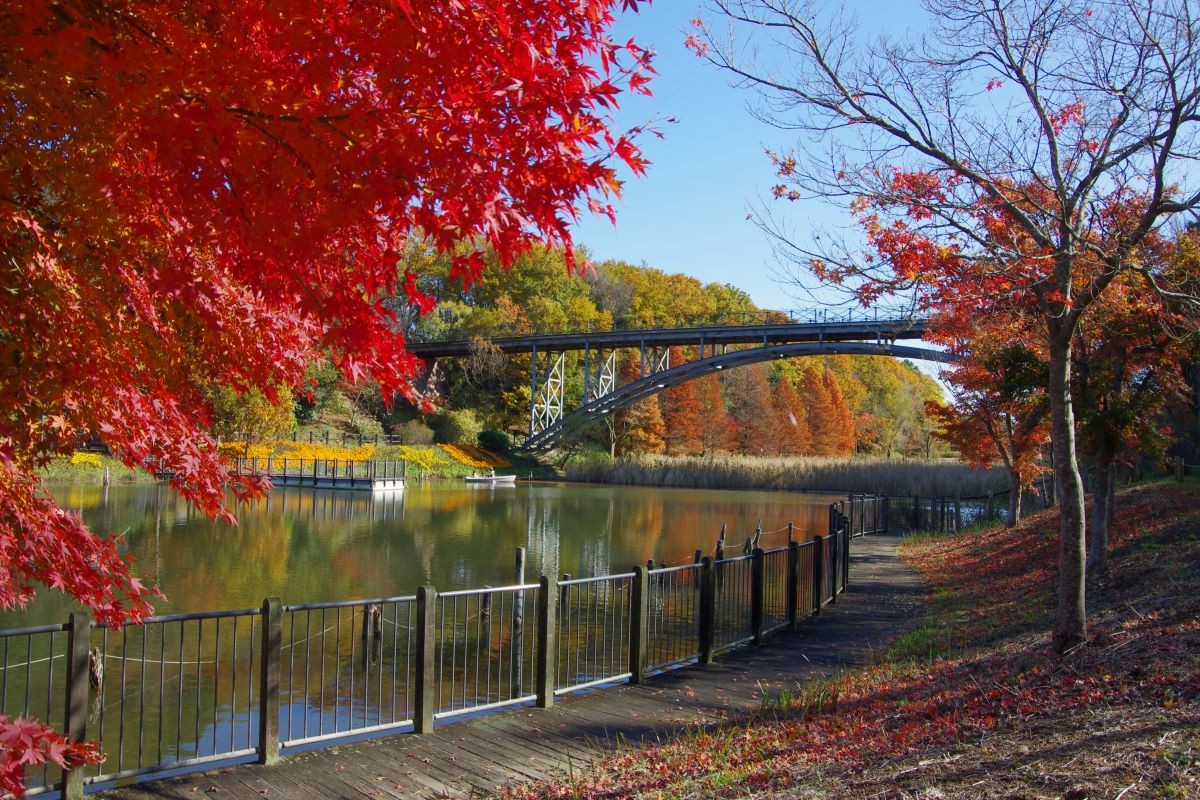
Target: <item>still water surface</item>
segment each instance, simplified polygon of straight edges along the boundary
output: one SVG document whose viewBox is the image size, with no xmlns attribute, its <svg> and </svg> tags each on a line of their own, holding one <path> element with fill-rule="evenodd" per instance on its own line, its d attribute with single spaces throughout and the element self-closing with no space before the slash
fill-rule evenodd
<svg viewBox="0 0 1200 800">
<path fill-rule="evenodd" d="M 653 558 L 657 565 L 691 562 L 697 548 L 711 555 L 722 524 L 727 525 L 731 551 L 761 525 L 765 549 L 786 544 L 786 523 L 794 522 L 798 541 L 825 530 L 828 504 L 841 496 L 794 493 L 535 484 L 504 488 L 418 483 L 401 492 L 383 494 L 288 488 L 275 490 L 266 500 L 237 508 L 238 526 L 209 520 L 162 485 L 61 486 L 51 489 L 61 505 L 79 511 L 94 531 L 123 534 L 136 561 L 135 572 L 167 596 L 154 604 L 158 614 L 258 607 L 266 596 L 280 597 L 285 604 L 346 600 L 413 593 L 423 583 L 443 591 L 513 583 L 515 548 L 527 548 L 526 579 L 542 575 L 585 577 L 621 572 Z M 43 592 L 28 613 L 0 615 L 0 626 L 63 622 L 72 606 L 56 593 Z"/>
<path fill-rule="evenodd" d="M 283 613 L 279 666 L 281 739 L 296 746 L 411 721 L 414 704 L 415 602 L 313 608 L 304 604 L 412 594 L 423 583 L 447 591 L 513 584 L 516 548 L 527 551 L 526 579 L 568 573 L 577 578 L 620 573 L 653 558 L 657 565 L 691 563 L 697 548 L 710 555 L 724 524 L 730 556 L 761 525 L 763 548 L 783 546 L 792 521 L 798 541 L 826 531 L 828 495 L 540 484 L 503 488 L 417 483 L 404 491 L 385 495 L 304 489 L 278 489 L 267 500 L 238 508 L 239 525 L 210 521 L 163 486 L 56 487 L 58 502 L 81 513 L 94 531 L 123 534 L 141 577 L 164 592 L 157 614 L 258 608 L 266 596 L 294 606 Z M 89 769 L 90 780 L 113 780 L 198 759 L 251 756 L 258 738 L 261 616 L 241 614 L 90 631 L 91 661 L 104 675 L 90 690 L 87 730 L 109 756 L 103 766 Z M 536 592 L 510 591 L 437 599 L 435 708 L 447 715 L 533 694 L 534 627 L 518 621 L 534 617 Z M 621 674 L 626 669 L 630 579 L 626 577 L 564 589 L 560 597 L 555 686 L 564 689 Z M 66 634 L 46 633 L 0 636 L 0 713 L 56 720 L 63 718 Z M 649 663 L 664 664 L 695 652 L 696 581 L 690 572 L 672 571 L 653 579 L 648 626 L 666 650 L 651 648 Z M 739 562 L 717 577 L 717 605 L 742 621 L 727 628 L 745 633 L 748 562 Z M 0 615 L 0 628 L 65 622 L 71 606 L 59 593 L 43 592 L 27 612 Z M 33 772 L 30 786 L 53 783 L 56 772 Z"/>
</svg>

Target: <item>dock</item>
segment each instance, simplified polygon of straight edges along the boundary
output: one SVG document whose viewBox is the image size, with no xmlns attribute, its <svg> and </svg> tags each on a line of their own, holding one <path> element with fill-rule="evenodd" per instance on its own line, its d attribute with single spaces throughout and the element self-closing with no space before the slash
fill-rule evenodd
<svg viewBox="0 0 1200 800">
<path fill-rule="evenodd" d="M 399 460 L 381 461 L 369 460 L 271 458 L 238 459 L 236 469 L 241 474 L 251 473 L 269 477 L 274 486 L 316 488 L 375 492 L 404 490 L 406 477 L 406 462 Z"/>
</svg>

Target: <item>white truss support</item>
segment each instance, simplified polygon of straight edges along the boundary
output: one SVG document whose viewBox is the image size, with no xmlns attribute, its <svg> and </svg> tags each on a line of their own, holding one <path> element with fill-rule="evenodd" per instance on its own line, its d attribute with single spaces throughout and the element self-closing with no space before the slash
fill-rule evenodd
<svg viewBox="0 0 1200 800">
<path fill-rule="evenodd" d="M 585 364 L 587 391 L 585 402 L 591 402 L 613 392 L 616 387 L 616 350 L 606 353 L 598 352 L 594 367 L 590 364 Z"/>
<path fill-rule="evenodd" d="M 547 354 L 545 371 L 539 375 L 539 358 L 537 353 L 533 354 L 531 393 L 531 413 L 530 436 L 533 436 L 550 427 L 562 419 L 564 407 L 564 373 L 565 353 Z"/>
<path fill-rule="evenodd" d="M 659 348 L 655 347 L 649 353 L 648 374 L 656 374 L 670 369 L 670 350 L 666 347 Z"/>
</svg>

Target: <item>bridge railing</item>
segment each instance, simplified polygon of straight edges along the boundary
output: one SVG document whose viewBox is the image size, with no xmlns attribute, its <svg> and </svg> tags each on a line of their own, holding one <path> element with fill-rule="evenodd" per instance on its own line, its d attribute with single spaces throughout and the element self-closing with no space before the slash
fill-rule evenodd
<svg viewBox="0 0 1200 800">
<path fill-rule="evenodd" d="M 752 536 L 741 554 L 725 557 L 721 538 L 716 557 L 701 557 L 679 566 L 640 566 L 628 573 L 524 582 L 524 553 L 519 551 L 514 585 L 443 592 L 425 586 L 415 595 L 289 606 L 270 598 L 260 608 L 154 617 L 139 625 L 101 626 L 77 612 L 67 624 L 0 631 L 0 714 L 66 721 L 66 730 L 99 742 L 108 760 L 64 776 L 55 769 L 29 769 L 26 783 L 32 795 L 80 783 L 92 790 L 125 781 L 255 760 L 267 762 L 291 751 L 389 731 L 428 732 L 436 720 L 521 703 L 550 706 L 557 695 L 615 681 L 641 682 L 657 672 L 712 659 L 715 653 L 752 642 L 818 614 L 846 589 L 851 538 L 886 529 L 886 499 L 856 495 L 830 507 L 828 532 L 803 543 L 789 539 L 787 546 L 763 550 Z M 69 694 L 88 702 L 66 702 Z M 875 507 L 882 519 L 863 510 Z"/>
<path fill-rule="evenodd" d="M 466 341 L 476 336 L 491 339 L 499 338 L 651 330 L 684 330 L 697 328 L 762 326 L 769 325 L 832 324 L 880 322 L 899 323 L 924 321 L 926 316 L 907 307 L 874 307 L 867 309 L 850 307 L 817 308 L 734 312 L 728 311 L 699 314 L 616 319 L 610 324 L 602 324 L 595 321 L 575 322 L 553 327 L 537 328 L 526 325 L 490 326 L 485 330 L 459 332 L 448 338 L 443 331 L 434 332 L 417 329 L 408 334 L 409 341 L 421 344 Z M 461 320 L 445 320 L 451 325 Z M 469 317 L 462 320 L 469 327 Z"/>
</svg>

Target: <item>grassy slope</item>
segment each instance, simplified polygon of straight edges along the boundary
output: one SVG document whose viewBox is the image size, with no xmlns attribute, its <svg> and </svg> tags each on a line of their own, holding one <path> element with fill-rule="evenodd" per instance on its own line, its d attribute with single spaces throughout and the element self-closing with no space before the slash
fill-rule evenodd
<svg viewBox="0 0 1200 800">
<path fill-rule="evenodd" d="M 562 784 L 520 786 L 506 793 L 511 797 L 1058 798 L 1200 798 L 1200 487 L 1157 484 L 1121 493 L 1109 575 L 1089 584 L 1091 636 L 1087 646 L 1063 658 L 1048 652 L 1048 629 L 1053 606 L 1057 520 L 1052 511 L 1033 516 L 1015 532 L 988 530 L 906 540 L 902 552 L 935 589 L 925 626 L 899 642 L 874 666 L 776 700 L 752 720 L 711 730 L 660 747 L 620 754 Z"/>
<path fill-rule="evenodd" d="M 127 483 L 155 483 L 154 476 L 140 470 L 129 470 L 119 460 L 106 456 L 97 456 L 100 465 L 88 463 L 72 463 L 70 458 L 57 458 L 42 470 L 43 480 L 53 483 L 88 484 L 103 484 L 105 466 L 109 469 L 110 480 L 114 482 Z"/>
</svg>

